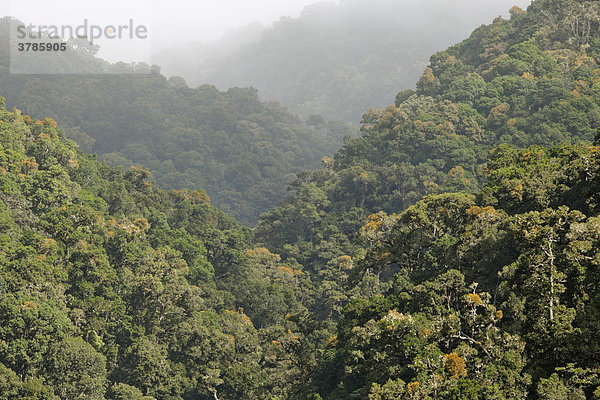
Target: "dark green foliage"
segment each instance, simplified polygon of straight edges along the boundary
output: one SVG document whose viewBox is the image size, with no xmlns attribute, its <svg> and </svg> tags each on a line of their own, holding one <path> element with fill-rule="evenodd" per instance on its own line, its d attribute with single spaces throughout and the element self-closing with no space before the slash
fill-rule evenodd
<svg viewBox="0 0 600 400">
<path fill-rule="evenodd" d="M 334 158 L 323 157 L 321 169 L 299 173 L 290 186 L 290 195 L 274 209 L 263 214 L 256 230 L 240 227 L 233 218 L 212 207 L 204 190 L 159 190 L 149 180 L 149 170 L 113 168 L 79 151 L 52 119 L 35 120 L 19 111 L 0 111 L 0 398 L 177 399 L 325 399 L 579 399 L 599 397 L 600 383 L 600 147 L 591 142 L 599 129 L 598 2 L 536 0 L 528 10 L 512 9 L 510 22 L 500 19 L 476 30 L 468 40 L 434 56 L 414 92 L 400 92 L 395 105 L 363 114 L 362 138 L 348 138 Z M 260 114 L 263 107 L 251 92 L 235 89 L 224 95 L 244 111 Z M 223 130 L 240 123 L 226 110 L 211 109 L 203 115 Z M 130 126 L 139 133 L 161 123 L 146 104 L 136 106 L 147 119 Z M 230 162 L 253 175 L 253 164 L 242 158 Z M 219 99 L 223 94 L 205 86 L 198 90 Z M 315 116 L 308 121 L 316 130 L 322 129 L 323 121 Z M 583 32 L 574 21 L 594 28 Z M 160 88 L 161 77 L 148 78 Z M 182 86 L 176 79 L 169 88 Z"/>
<path fill-rule="evenodd" d="M 55 392 L 60 398 L 104 399 L 104 388 L 106 373 L 106 360 L 104 356 L 100 354 L 89 344 L 79 337 L 74 338 L 67 338 L 62 342 L 57 344 L 53 349 L 51 357 L 51 366 L 49 367 L 50 381 L 54 387 Z"/>
<path fill-rule="evenodd" d="M 488 163 L 489 181 L 477 197 L 464 194 L 431 195 L 397 215 L 374 215 L 361 230 L 360 236 L 369 246 L 353 271 L 358 277 L 377 275 L 380 294 L 365 300 L 356 300 L 345 309 L 338 325 L 338 333 L 314 375 L 315 389 L 325 400 L 370 396 L 375 399 L 386 399 L 393 395 L 457 399 L 482 398 L 524 399 L 535 393 L 541 398 L 586 398 L 597 388 L 599 362 L 595 337 L 600 334 L 597 312 L 599 255 L 598 234 L 598 211 L 590 185 L 600 173 L 599 147 L 586 145 L 570 146 L 564 145 L 546 150 L 536 146 L 526 150 L 514 150 L 504 146 L 494 151 Z M 506 193 L 516 185 L 537 192 L 536 198 L 545 199 L 543 207 L 526 195 L 506 198 Z M 388 269 L 399 271 L 395 275 L 383 273 Z M 568 171 L 569 180 L 557 172 Z M 510 173 L 510 180 L 497 179 Z"/>
<path fill-rule="evenodd" d="M 523 398 L 536 393 L 539 384 L 557 371 L 581 368 L 579 379 L 571 379 L 565 371 L 558 374 L 567 394 L 590 396 L 597 386 L 597 347 L 591 337 L 598 334 L 595 297 L 588 292 L 595 272 L 596 248 L 588 232 L 595 230 L 598 201 L 597 147 L 578 144 L 593 141 L 598 129 L 600 59 L 595 49 L 599 31 L 591 29 L 587 38 L 571 24 L 573 18 L 598 27 L 598 2 L 535 1 L 527 12 L 513 8 L 511 20 L 499 19 L 476 30 L 469 39 L 433 56 L 414 92 L 399 92 L 396 104 L 383 110 L 371 110 L 363 115 L 362 138 L 349 139 L 333 159 L 325 159 L 321 170 L 301 174 L 291 186 L 292 194 L 277 208 L 263 215 L 255 232 L 258 241 L 287 260 L 298 260 L 324 290 L 310 308 L 322 318 L 341 315 L 337 334 L 312 378 L 315 389 L 323 399 L 382 397 L 398 392 L 404 397 L 479 398 Z M 433 333 L 424 343 L 410 347 L 418 352 L 408 355 L 401 346 L 408 338 L 382 340 L 385 326 L 379 326 L 391 310 L 422 324 Z M 443 368 L 443 355 L 454 355 L 466 361 L 467 376 L 441 379 L 431 363 L 425 367 L 416 362 L 427 353 L 418 346 L 437 351 L 437 368 Z M 477 295 L 479 300 L 464 303 L 466 294 Z M 369 306 L 359 298 L 374 295 Z M 478 196 L 443 192 L 471 192 Z M 576 342 L 586 349 L 580 354 Z"/>
<path fill-rule="evenodd" d="M 434 55 L 418 83 L 416 92 L 402 91 L 397 95 L 395 105 L 382 110 L 372 109 L 363 114 L 361 138 L 348 139 L 333 159 L 323 159 L 323 169 L 300 174 L 290 187 L 291 193 L 277 208 L 262 215 L 255 234 L 259 242 L 286 259 L 295 259 L 308 270 L 317 272 L 319 286 L 328 286 L 331 281 L 347 280 L 349 274 L 342 269 L 334 273 L 336 257 L 360 255 L 362 251 L 354 240 L 356 233 L 369 217 L 380 212 L 395 213 L 404 210 L 427 195 L 461 191 L 475 193 L 489 176 L 491 184 L 481 194 L 485 197 L 491 189 L 504 210 L 514 213 L 524 209 L 540 210 L 566 203 L 585 213 L 597 201 L 595 194 L 583 205 L 578 186 L 587 185 L 573 168 L 564 164 L 569 157 L 542 157 L 544 164 L 535 162 L 541 149 L 532 148 L 526 157 L 531 163 L 521 181 L 513 180 L 511 169 L 496 168 L 493 163 L 506 161 L 513 166 L 516 151 L 503 146 L 493 151 L 505 156 L 495 158 L 485 167 L 490 151 L 502 144 L 518 148 L 592 141 L 600 126 L 600 58 L 594 48 L 600 41 L 597 31 L 593 29 L 583 45 L 570 24 L 573 17 L 598 25 L 598 3 L 536 0 L 528 11 L 512 8 L 510 20 L 496 19 L 493 24 L 477 28 L 467 40 Z M 337 290 L 329 290 L 328 299 L 316 304 L 327 315 L 347 301 L 348 290 L 340 296 L 330 297 Z M 551 202 L 552 190 L 559 190 L 565 185 L 573 187 Z M 572 15 L 567 5 L 572 3 L 578 11 Z M 571 157 L 577 157 L 577 148 L 560 150 L 576 152 Z M 486 175 L 486 168 L 495 169 L 494 174 Z M 595 183 L 586 190 L 594 193 Z M 335 297 L 340 303 L 330 304 Z M 393 274 L 393 268 L 384 273 Z"/>
</svg>

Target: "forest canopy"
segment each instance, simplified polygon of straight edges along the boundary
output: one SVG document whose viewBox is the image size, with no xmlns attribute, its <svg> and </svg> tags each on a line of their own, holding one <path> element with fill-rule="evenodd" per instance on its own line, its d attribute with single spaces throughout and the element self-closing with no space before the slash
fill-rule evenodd
<svg viewBox="0 0 600 400">
<path fill-rule="evenodd" d="M 247 228 L 214 206 L 201 188 L 164 190 L 144 167 L 115 167 L 81 151 L 54 119 L 0 107 L 0 399 L 200 399 L 381 400 L 404 399 L 600 399 L 600 26 L 600 2 L 571 0 L 535 0 L 527 10 L 512 7 L 509 19 L 498 18 L 474 31 L 468 39 L 433 55 L 413 90 L 400 90 L 392 106 L 363 113 L 360 137 L 348 137 L 334 156 L 320 158 L 321 168 L 297 172 L 285 199 L 261 215 L 257 228 Z M 199 115 L 214 124 L 243 125 L 248 137 L 259 138 L 263 126 L 238 116 L 293 118 L 278 106 L 261 103 L 252 89 L 233 89 L 224 93 L 207 86 L 191 90 L 156 73 L 137 82 L 146 102 L 112 104 L 113 98 L 96 95 L 102 111 L 116 111 L 91 118 L 113 133 L 108 122 L 128 117 L 119 107 L 144 117 L 127 126 L 150 151 L 162 151 L 177 135 L 162 143 L 163 129 L 146 141 L 144 134 L 167 119 L 182 129 Z M 27 95 L 45 110 L 64 101 L 68 88 L 31 78 L 5 86 L 10 93 L 31 80 Z M 202 105 L 205 113 L 157 113 L 179 99 L 183 105 Z M 316 115 L 307 133 L 326 135 Z M 111 90 L 122 89 L 116 77 Z M 80 123 L 89 116 L 83 108 Z"/>
</svg>

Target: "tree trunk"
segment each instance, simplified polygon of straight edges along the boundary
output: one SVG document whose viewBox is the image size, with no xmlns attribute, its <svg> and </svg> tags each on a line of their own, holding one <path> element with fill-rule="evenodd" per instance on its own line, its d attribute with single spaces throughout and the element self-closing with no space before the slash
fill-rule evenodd
<svg viewBox="0 0 600 400">
<path fill-rule="evenodd" d="M 550 268 L 549 275 L 550 288 L 549 309 L 549 318 L 552 322 L 554 318 L 554 311 L 553 313 L 554 303 L 554 269 L 555 271 L 554 262 L 554 257 L 552 248 L 552 244 L 553 240 L 550 238 L 548 238 L 548 250 L 546 251 L 549 261 Z"/>
</svg>

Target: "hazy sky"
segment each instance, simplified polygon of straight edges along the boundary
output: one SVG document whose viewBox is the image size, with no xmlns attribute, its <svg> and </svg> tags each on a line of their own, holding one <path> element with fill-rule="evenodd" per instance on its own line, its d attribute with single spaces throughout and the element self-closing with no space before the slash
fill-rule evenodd
<svg viewBox="0 0 600 400">
<path fill-rule="evenodd" d="M 112 61 L 117 59 L 136 60 L 165 47 L 196 41 L 204 41 L 216 38 L 229 29 L 239 27 L 257 21 L 267 25 L 284 15 L 299 16 L 303 6 L 316 2 L 313 0 L 219 0 L 208 1 L 172 0 L 111 0 L 93 1 L 71 0 L 0 0 L 0 4 L 8 2 L 8 11 L 1 14 L 15 16 L 27 24 L 42 25 L 71 25 L 76 27 L 82 24 L 84 19 L 88 19 L 89 23 L 101 26 L 128 24 L 130 18 L 137 24 L 142 24 L 149 27 L 149 40 L 124 40 L 107 42 L 102 40 L 97 41 L 102 47 L 100 55 Z"/>
<path fill-rule="evenodd" d="M 148 39 L 97 40 L 102 49 L 99 55 L 111 61 L 121 60 L 126 61 L 148 60 L 148 56 L 162 48 L 197 41 L 204 41 L 216 38 L 229 29 L 238 27 L 257 21 L 267 25 L 285 15 L 295 17 L 299 16 L 303 7 L 318 1 L 313 0 L 214 0 L 210 1 L 170 0 L 109 0 L 93 1 L 71 0 L 0 0 L 0 4 L 8 4 L 8 11 L 1 14 L 17 17 L 27 24 L 40 25 L 44 24 L 80 26 L 85 18 L 92 24 L 105 28 L 110 25 L 128 25 L 131 18 L 134 22 L 134 26 L 141 25 L 148 27 Z M 524 7 L 531 0 L 515 0 L 514 3 Z M 490 3 L 490 7 L 494 8 L 494 0 L 477 0 Z M 498 10 L 498 13 L 506 13 L 506 10 Z"/>
</svg>

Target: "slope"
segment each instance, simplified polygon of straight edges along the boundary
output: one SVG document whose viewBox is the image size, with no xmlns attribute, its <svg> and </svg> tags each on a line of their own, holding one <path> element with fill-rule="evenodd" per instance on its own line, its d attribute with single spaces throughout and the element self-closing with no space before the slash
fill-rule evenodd
<svg viewBox="0 0 600 400">
<path fill-rule="evenodd" d="M 273 343 L 288 343 L 293 347 L 306 340 L 286 314 L 302 313 L 300 278 L 292 275 L 299 267 L 293 263 L 285 263 L 264 249 L 251 249 L 251 232 L 209 204 L 205 191 L 159 190 L 148 179 L 148 170 L 113 168 L 79 151 L 52 119 L 36 120 L 19 111 L 7 112 L 0 97 L 0 397 L 4 399 L 162 399 L 263 399 L 287 393 L 298 373 L 292 352 L 282 352 Z"/>
<path fill-rule="evenodd" d="M 455 0 L 442 2 L 434 0 L 352 0 L 339 2 L 321 2 L 307 6 L 299 18 L 283 17 L 271 27 L 264 29 L 260 38 L 247 43 L 247 38 L 255 36 L 254 30 L 237 41 L 238 46 L 227 54 L 214 54 L 206 44 L 170 50 L 156 56 L 155 62 L 165 66 L 164 72 L 169 75 L 181 75 L 194 84 L 211 83 L 222 89 L 237 86 L 252 86 L 258 88 L 262 99 L 279 101 L 304 118 L 317 114 L 329 119 L 358 123 L 362 112 L 371 107 L 384 107 L 392 103 L 396 92 L 413 86 L 432 53 L 459 41 L 477 26 L 506 11 L 515 4 L 515 0 L 489 1 Z M 216 45 L 225 47 L 236 37 L 232 32 Z M 521 7 L 530 4 L 528 0 L 516 1 Z"/>
<path fill-rule="evenodd" d="M 318 166 L 319 160 L 337 148 L 343 136 L 352 132 L 344 124 L 325 123 L 313 128 L 306 125 L 277 104 L 259 102 L 256 90 L 235 88 L 223 93 L 208 85 L 192 89 L 177 79 L 166 80 L 155 67 L 150 75 L 13 75 L 8 73 L 8 26 L 10 19 L 5 17 L 0 23 L 2 43 L 0 50 L 0 85 L 9 105 L 18 107 L 35 117 L 52 117 L 61 123 L 68 135 L 88 151 L 96 152 L 112 164 L 145 166 L 152 171 L 158 183 L 165 188 L 205 188 L 215 205 L 238 217 L 243 224 L 254 224 L 260 212 L 270 209 L 284 193 L 286 184 L 297 170 Z M 84 59 L 92 67 L 106 64 L 101 60 L 89 56 Z M 115 66 L 130 71 L 129 66 Z"/>
<path fill-rule="evenodd" d="M 418 83 L 416 91 L 406 90 L 397 95 L 395 105 L 382 110 L 373 109 L 363 115 L 362 137 L 347 141 L 334 158 L 324 160 L 322 169 L 304 173 L 291 185 L 292 193 L 282 205 L 262 216 L 256 236 L 275 251 L 320 271 L 330 259 L 318 255 L 320 247 L 328 249 L 326 253 L 341 256 L 355 250 L 349 243 L 368 215 L 379 211 L 399 212 L 429 194 L 457 191 L 475 192 L 484 180 L 487 156 L 491 149 L 503 143 L 522 148 L 535 144 L 548 145 L 592 140 L 600 126 L 600 36 L 595 28 L 599 23 L 597 2 L 537 0 L 526 12 L 513 7 L 510 21 L 498 17 L 492 24 L 478 28 L 467 40 L 434 55 Z M 578 31 L 572 27 L 583 25 L 593 27 L 588 31 Z"/>
</svg>

